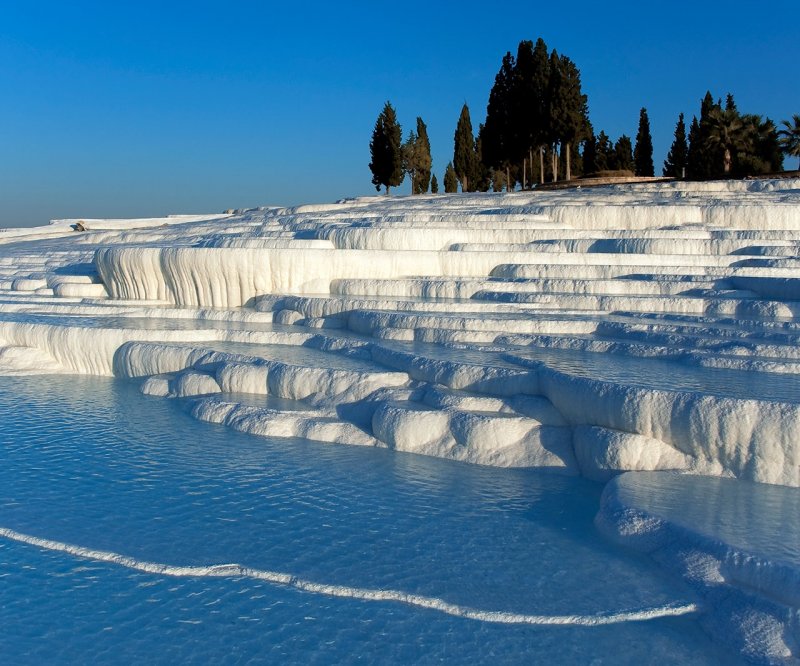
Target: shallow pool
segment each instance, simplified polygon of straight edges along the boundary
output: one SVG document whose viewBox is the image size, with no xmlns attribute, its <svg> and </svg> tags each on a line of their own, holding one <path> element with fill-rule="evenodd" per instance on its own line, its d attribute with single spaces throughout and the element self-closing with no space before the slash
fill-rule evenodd
<svg viewBox="0 0 800 666">
<path fill-rule="evenodd" d="M 567 479 L 529 471 L 486 468 L 385 450 L 258 438 L 192 420 L 181 402 L 141 396 L 136 385 L 106 378 L 62 377 L 0 378 L 0 529 L 80 547 L 75 553 L 0 537 L 0 657 L 4 663 L 241 663 L 245 662 L 312 663 L 732 663 L 732 657 L 710 642 L 691 615 L 602 625 L 531 626 L 475 619 L 380 597 L 387 590 L 434 599 L 457 608 L 532 616 L 590 618 L 695 602 L 691 592 L 647 560 L 604 541 L 592 525 L 602 487 L 582 479 Z M 242 574 L 217 577 L 199 573 L 180 577 L 136 569 L 130 562 L 202 567 L 231 563 L 333 587 L 300 589 Z M 112 562 L 85 556 L 80 548 L 106 551 L 127 557 Z M 370 591 L 366 598 L 333 596 L 325 589 Z"/>
</svg>

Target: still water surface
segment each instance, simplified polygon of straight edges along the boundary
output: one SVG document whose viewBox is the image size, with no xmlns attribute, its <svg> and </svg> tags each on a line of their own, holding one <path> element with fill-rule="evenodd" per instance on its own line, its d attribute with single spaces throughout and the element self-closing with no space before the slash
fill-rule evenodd
<svg viewBox="0 0 800 666">
<path fill-rule="evenodd" d="M 562 478 L 524 470 L 499 470 L 383 450 L 254 437 L 190 419 L 182 402 L 141 396 L 135 384 L 111 379 L 62 376 L 0 379 L 0 527 L 39 537 L 171 565 L 211 565 L 231 562 L 329 584 L 415 593 L 478 609 L 542 615 L 591 615 L 694 601 L 691 592 L 643 558 L 605 542 L 592 525 L 602 487 L 582 479 Z M 731 663 L 731 657 L 713 645 L 690 616 L 596 627 L 518 626 L 467 619 L 399 603 L 331 597 L 246 578 L 171 578 L 0 538 L 0 660 L 6 663 L 247 663 L 675 663 L 698 664 Z"/>
</svg>

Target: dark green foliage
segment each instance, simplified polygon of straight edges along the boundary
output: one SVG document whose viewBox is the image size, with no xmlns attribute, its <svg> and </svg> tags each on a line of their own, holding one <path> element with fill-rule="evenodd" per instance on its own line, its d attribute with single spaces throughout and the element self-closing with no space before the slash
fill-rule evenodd
<svg viewBox="0 0 800 666">
<path fill-rule="evenodd" d="M 487 108 L 485 128 L 482 137 L 482 160 L 484 165 L 489 168 L 502 168 L 511 161 L 510 157 L 514 143 L 512 120 L 511 100 L 513 84 L 515 61 L 511 53 L 507 52 L 503 59 L 501 67 L 495 78 L 495 82 L 490 92 Z"/>
<path fill-rule="evenodd" d="M 699 154 L 701 150 L 700 141 L 700 136 L 699 123 L 696 116 L 692 120 L 688 136 L 687 159 L 687 169 L 686 173 L 688 178 L 697 179 L 699 170 L 700 160 L 701 159 Z"/>
<path fill-rule="evenodd" d="M 453 164 L 449 162 L 445 170 L 444 181 L 445 193 L 456 193 L 458 190 L 458 179 Z"/>
<path fill-rule="evenodd" d="M 386 195 L 390 193 L 390 187 L 400 185 L 404 176 L 403 162 L 402 133 L 395 111 L 391 104 L 387 101 L 382 112 L 378 116 L 370 144 L 371 161 L 369 166 L 373 174 L 372 182 L 378 191 L 382 185 L 386 187 Z"/>
<path fill-rule="evenodd" d="M 783 156 L 781 151 L 779 134 L 777 128 L 772 120 L 768 118 L 762 121 L 761 115 L 748 114 L 741 117 L 744 135 L 741 148 L 734 156 L 732 170 L 733 175 L 738 176 L 756 175 L 779 172 L 783 169 Z"/>
<path fill-rule="evenodd" d="M 526 40 L 519 42 L 511 92 L 511 111 L 512 133 L 514 144 L 508 156 L 511 161 L 521 163 L 523 159 L 530 159 L 530 151 L 550 143 L 549 80 L 551 74 L 547 46 L 540 37 L 534 46 L 533 42 Z"/>
<path fill-rule="evenodd" d="M 687 175 L 693 179 L 740 177 L 765 174 L 780 171 L 783 167 L 780 145 L 780 134 L 772 121 L 755 114 L 741 114 L 732 95 L 728 93 L 724 109 L 720 101 L 714 102 L 711 92 L 707 92 L 701 104 L 700 120 L 694 119 L 690 128 L 687 161 Z"/>
<path fill-rule="evenodd" d="M 468 107 L 466 103 L 462 107 L 454 137 L 454 153 L 453 166 L 463 192 L 475 191 L 478 178 L 478 160 L 475 148 L 475 141 Z"/>
<path fill-rule="evenodd" d="M 566 157 L 565 178 L 571 178 L 571 168 L 572 146 L 586 138 L 589 132 L 588 109 L 587 97 L 582 94 L 579 71 L 571 59 L 565 56 L 559 56 L 554 49 L 550 58 L 550 74 L 548 90 L 550 143 L 554 146 L 554 180 L 558 178 L 558 156 L 555 152 L 555 147 L 560 145 L 562 154 Z"/>
<path fill-rule="evenodd" d="M 613 161 L 609 159 L 609 168 L 613 170 L 635 172 L 635 167 L 631 139 L 627 136 L 623 134 L 618 140 L 614 147 Z"/>
<path fill-rule="evenodd" d="M 640 113 L 639 124 L 636 139 L 636 143 L 634 153 L 634 171 L 637 176 L 654 177 L 653 149 L 649 119 L 646 108 L 641 108 Z"/>
<path fill-rule="evenodd" d="M 417 132 L 410 132 L 409 137 L 403 147 L 403 162 L 405 172 L 410 175 L 412 194 L 421 194 L 427 192 L 430 179 L 432 165 L 430 151 L 430 144 L 425 123 L 418 116 L 416 125 Z"/>
<path fill-rule="evenodd" d="M 741 117 L 735 109 L 729 109 L 723 110 L 718 106 L 711 110 L 708 117 L 708 133 L 706 137 L 706 145 L 709 152 L 715 151 L 722 154 L 722 172 L 727 178 L 731 173 L 734 156 L 740 153 L 747 152 L 750 147 L 750 137 Z"/>
<path fill-rule="evenodd" d="M 430 192 L 433 194 L 438 194 L 439 190 L 438 181 L 435 174 L 431 174 L 430 188 Z"/>
<path fill-rule="evenodd" d="M 687 154 L 688 150 L 686 134 L 686 130 L 683 113 L 681 113 L 676 125 L 673 143 L 664 164 L 663 175 L 678 178 L 683 178 L 685 169 L 687 164 Z"/>
<path fill-rule="evenodd" d="M 696 131 L 693 134 L 690 127 L 689 142 L 689 150 L 687 162 L 687 174 L 689 178 L 697 180 L 707 179 L 721 175 L 723 160 L 722 152 L 718 146 L 712 147 L 709 141 L 710 129 L 710 114 L 716 109 L 721 109 L 721 104 L 715 103 L 709 90 L 701 102 L 701 112 Z"/>
<path fill-rule="evenodd" d="M 595 140 L 595 161 L 596 171 L 603 171 L 615 168 L 615 151 L 608 136 L 601 130 Z"/>
<path fill-rule="evenodd" d="M 583 173 L 588 175 L 597 171 L 598 170 L 597 161 L 597 141 L 593 134 L 585 140 L 583 150 Z"/>
<path fill-rule="evenodd" d="M 485 126 L 480 123 L 478 134 L 475 143 L 475 150 L 477 159 L 475 166 L 476 171 L 475 176 L 475 191 L 487 192 L 491 186 L 492 182 L 492 170 L 486 166 L 482 156 L 483 148 L 483 135 L 485 132 Z"/>
<path fill-rule="evenodd" d="M 419 194 L 427 192 L 430 181 L 432 166 L 430 143 L 427 132 L 427 126 L 420 117 L 417 117 L 417 144 L 415 155 L 417 166 L 417 170 L 416 179 L 413 183 L 412 194 Z"/>
<path fill-rule="evenodd" d="M 791 122 L 787 120 L 782 121 L 783 128 L 778 133 L 781 148 L 786 155 L 800 158 L 800 114 L 793 114 Z"/>
</svg>

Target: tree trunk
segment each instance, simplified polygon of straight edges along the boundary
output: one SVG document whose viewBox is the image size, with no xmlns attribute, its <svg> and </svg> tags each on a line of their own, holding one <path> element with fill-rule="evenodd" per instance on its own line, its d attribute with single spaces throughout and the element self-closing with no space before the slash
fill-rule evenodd
<svg viewBox="0 0 800 666">
<path fill-rule="evenodd" d="M 557 171 L 558 167 L 557 158 L 556 144 L 553 144 L 552 149 L 552 182 L 558 182 L 558 175 Z"/>
<path fill-rule="evenodd" d="M 569 142 L 566 145 L 566 179 L 567 181 L 571 180 L 571 175 L 570 152 L 571 146 Z"/>
<path fill-rule="evenodd" d="M 506 191 L 509 192 L 511 191 L 510 174 L 510 168 L 507 164 L 506 169 Z"/>
<path fill-rule="evenodd" d="M 523 158 L 523 171 L 522 188 L 523 192 L 526 188 L 526 158 Z"/>
<path fill-rule="evenodd" d="M 533 152 L 532 148 L 529 148 L 529 159 L 528 163 L 530 168 L 530 184 L 531 188 L 533 190 L 535 177 L 534 176 L 534 166 Z"/>
<path fill-rule="evenodd" d="M 540 164 L 540 184 L 544 184 L 545 180 L 544 179 L 544 148 L 540 144 L 539 148 Z"/>
<path fill-rule="evenodd" d="M 725 148 L 724 155 L 724 172 L 726 175 L 730 173 L 731 167 L 732 158 L 730 150 L 727 148 Z"/>
</svg>

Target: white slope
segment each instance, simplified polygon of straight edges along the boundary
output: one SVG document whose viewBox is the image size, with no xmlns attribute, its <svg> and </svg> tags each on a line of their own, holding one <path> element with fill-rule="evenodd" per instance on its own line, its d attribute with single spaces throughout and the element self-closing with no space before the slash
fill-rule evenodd
<svg viewBox="0 0 800 666">
<path fill-rule="evenodd" d="M 60 220 L 45 228 L 0 232 L 0 373 L 75 372 L 138 378 L 149 395 L 193 399 L 195 417 L 268 436 L 303 436 L 324 441 L 379 446 L 488 465 L 533 467 L 604 480 L 626 470 L 678 469 L 800 487 L 800 352 L 800 180 L 702 183 L 658 183 L 566 191 L 355 199 L 327 205 L 254 209 L 233 214 L 129 220 Z"/>
</svg>

